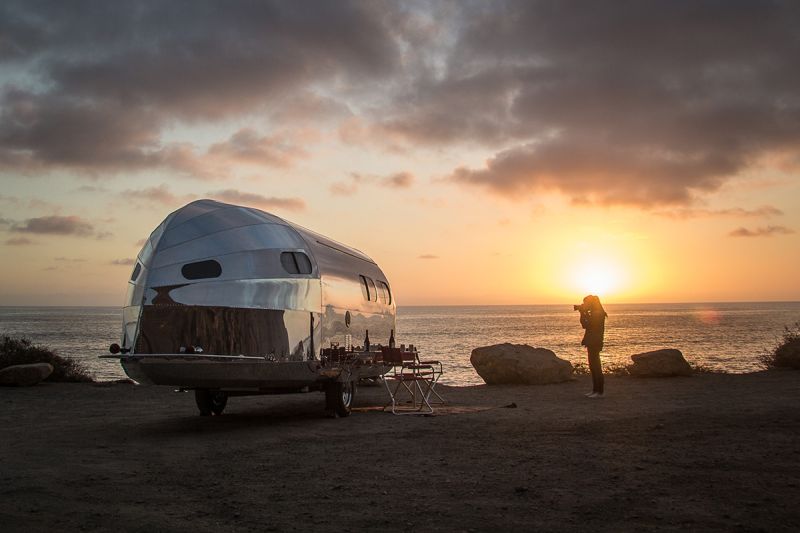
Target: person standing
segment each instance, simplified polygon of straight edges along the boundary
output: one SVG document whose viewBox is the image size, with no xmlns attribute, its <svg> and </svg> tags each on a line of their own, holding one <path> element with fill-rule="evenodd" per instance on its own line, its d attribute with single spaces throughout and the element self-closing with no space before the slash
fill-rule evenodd
<svg viewBox="0 0 800 533">
<path fill-rule="evenodd" d="M 602 398 L 604 394 L 604 379 L 600 357 L 603 346 L 605 320 L 607 315 L 597 295 L 588 295 L 583 300 L 583 304 L 575 307 L 580 313 L 580 322 L 585 331 L 581 344 L 587 348 L 589 366 L 592 376 L 593 390 L 586 396 L 590 398 Z"/>
</svg>

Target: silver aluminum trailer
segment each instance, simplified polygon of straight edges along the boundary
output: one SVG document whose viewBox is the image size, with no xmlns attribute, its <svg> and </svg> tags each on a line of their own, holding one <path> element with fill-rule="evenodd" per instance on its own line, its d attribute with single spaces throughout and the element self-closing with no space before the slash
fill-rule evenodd
<svg viewBox="0 0 800 533">
<path fill-rule="evenodd" d="M 363 343 L 367 334 L 374 344 L 388 344 L 395 331 L 396 305 L 386 276 L 374 261 L 361 252 L 261 210 L 199 199 L 170 214 L 152 233 L 139 253 L 129 281 L 123 316 L 121 346 L 112 345 L 112 352 L 132 379 L 143 384 L 167 385 L 194 391 L 201 414 L 222 413 L 228 396 L 325 390 L 328 410 L 342 416 L 349 414 L 358 379 L 380 377 L 388 369 L 366 350 L 348 351 L 346 357 L 327 357 L 332 346 L 344 347 Z"/>
</svg>

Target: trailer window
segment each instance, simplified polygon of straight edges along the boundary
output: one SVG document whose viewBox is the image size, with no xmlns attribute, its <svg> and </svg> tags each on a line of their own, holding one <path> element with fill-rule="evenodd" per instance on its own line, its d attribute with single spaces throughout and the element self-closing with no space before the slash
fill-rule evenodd
<svg viewBox="0 0 800 533">
<path fill-rule="evenodd" d="M 184 278 L 193 280 L 195 279 L 218 278 L 221 274 L 221 264 L 214 260 L 207 260 L 198 262 L 190 263 L 183 265 L 181 271 Z"/>
<path fill-rule="evenodd" d="M 374 282 L 371 278 L 367 277 L 366 277 L 369 287 L 369 292 L 370 298 L 368 298 L 372 301 L 376 301 L 378 300 L 377 295 L 377 290 Z"/>
<path fill-rule="evenodd" d="M 135 282 L 137 279 L 141 271 L 142 266 L 140 262 L 137 261 L 134 269 L 131 275 L 130 281 Z"/>
<path fill-rule="evenodd" d="M 365 300 L 370 300 L 370 296 L 369 289 L 366 276 L 360 275 L 359 275 L 362 294 Z"/>
<path fill-rule="evenodd" d="M 281 263 L 286 272 L 290 274 L 311 274 L 312 268 L 310 260 L 306 254 L 302 252 L 282 252 L 280 257 Z"/>
<path fill-rule="evenodd" d="M 388 285 L 384 282 L 379 280 L 377 281 L 378 293 L 381 302 L 388 305 L 392 303 L 391 294 Z"/>
</svg>

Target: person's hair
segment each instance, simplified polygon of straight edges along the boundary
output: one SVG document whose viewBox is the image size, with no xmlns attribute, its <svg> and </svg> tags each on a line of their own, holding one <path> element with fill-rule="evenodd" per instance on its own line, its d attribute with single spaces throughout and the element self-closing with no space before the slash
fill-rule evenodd
<svg viewBox="0 0 800 533">
<path fill-rule="evenodd" d="M 601 303 L 599 297 L 595 295 L 587 295 L 583 300 L 585 304 L 589 305 L 592 313 L 601 313 L 607 317 L 608 315 Z"/>
</svg>

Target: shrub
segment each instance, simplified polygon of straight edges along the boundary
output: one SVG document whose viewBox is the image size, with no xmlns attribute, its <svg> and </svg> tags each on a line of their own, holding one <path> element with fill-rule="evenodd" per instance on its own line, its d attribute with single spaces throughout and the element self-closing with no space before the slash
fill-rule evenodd
<svg viewBox="0 0 800 533">
<path fill-rule="evenodd" d="M 77 361 L 72 359 L 61 357 L 51 350 L 45 347 L 34 345 L 28 340 L 23 338 L 16 339 L 4 335 L 0 341 L 0 369 L 10 366 L 45 362 L 51 364 L 55 371 L 45 380 L 52 382 L 94 382 L 85 366 Z"/>
<path fill-rule="evenodd" d="M 620 376 L 626 376 L 631 375 L 626 364 L 610 362 L 603 365 L 603 372 L 605 375 Z M 590 369 L 587 363 L 583 362 L 574 363 L 573 366 L 575 375 L 586 375 L 590 374 Z"/>
<path fill-rule="evenodd" d="M 701 363 L 697 363 L 689 362 L 692 369 L 692 374 L 728 374 L 724 369 L 713 368 L 705 364 Z"/>
<path fill-rule="evenodd" d="M 800 322 L 796 322 L 792 327 L 785 326 L 783 335 L 774 348 L 766 351 L 760 357 L 761 363 L 767 368 L 787 368 L 800 369 Z"/>
</svg>

